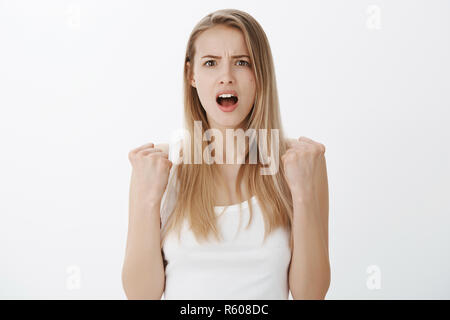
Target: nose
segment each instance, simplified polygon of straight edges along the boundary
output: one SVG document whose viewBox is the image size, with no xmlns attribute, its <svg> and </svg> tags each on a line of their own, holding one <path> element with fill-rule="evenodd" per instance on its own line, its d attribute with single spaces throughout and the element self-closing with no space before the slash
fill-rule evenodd
<svg viewBox="0 0 450 320">
<path fill-rule="evenodd" d="M 227 61 L 228 62 L 223 63 L 222 66 L 220 76 L 220 83 L 223 84 L 232 84 L 234 81 L 234 76 L 233 76 L 231 63 Z"/>
</svg>

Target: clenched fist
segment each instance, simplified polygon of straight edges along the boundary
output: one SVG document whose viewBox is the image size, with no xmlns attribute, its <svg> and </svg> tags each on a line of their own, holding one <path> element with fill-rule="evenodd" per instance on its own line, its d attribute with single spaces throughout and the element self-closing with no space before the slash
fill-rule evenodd
<svg viewBox="0 0 450 320">
<path fill-rule="evenodd" d="M 298 199 L 305 199 L 315 197 L 316 187 L 322 187 L 318 184 L 322 183 L 322 177 L 324 176 L 326 168 L 324 164 L 325 160 L 324 154 L 325 152 L 325 146 L 322 144 L 305 137 L 301 137 L 297 140 L 293 140 L 288 143 L 288 148 L 286 152 L 281 158 L 284 168 L 286 179 L 291 191 L 292 195 Z"/>
<path fill-rule="evenodd" d="M 130 205 L 147 206 L 159 206 L 161 203 L 162 197 L 166 188 L 172 163 L 168 158 L 168 154 L 159 148 L 154 148 L 154 143 L 148 143 L 129 152 L 129 160 L 132 166 L 132 172 L 130 186 Z"/>
</svg>

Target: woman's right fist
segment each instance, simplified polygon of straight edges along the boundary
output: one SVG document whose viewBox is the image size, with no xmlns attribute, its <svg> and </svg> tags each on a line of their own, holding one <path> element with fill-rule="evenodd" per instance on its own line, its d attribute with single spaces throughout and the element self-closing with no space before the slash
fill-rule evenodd
<svg viewBox="0 0 450 320">
<path fill-rule="evenodd" d="M 160 205 L 163 195 L 167 185 L 172 162 L 168 158 L 168 154 L 159 148 L 155 148 L 153 143 L 149 143 L 130 151 L 128 157 L 132 167 L 132 172 L 130 186 L 130 201 L 136 201 L 144 205 Z"/>
</svg>

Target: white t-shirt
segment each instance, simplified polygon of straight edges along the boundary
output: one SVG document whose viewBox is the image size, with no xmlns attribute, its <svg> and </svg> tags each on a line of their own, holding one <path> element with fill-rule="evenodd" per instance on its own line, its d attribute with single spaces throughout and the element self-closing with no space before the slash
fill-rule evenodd
<svg viewBox="0 0 450 320">
<path fill-rule="evenodd" d="M 180 243 L 176 232 L 169 233 L 163 246 L 163 251 L 167 265 L 165 269 L 165 286 L 164 299 L 215 299 L 259 300 L 272 299 L 288 299 L 289 295 L 288 276 L 288 269 L 291 257 L 288 232 L 280 227 L 271 233 L 263 245 L 264 231 L 264 220 L 256 197 L 254 196 L 249 200 L 252 204 L 253 214 L 252 221 L 248 229 L 246 229 L 250 216 L 249 205 L 247 201 L 229 206 L 222 212 L 225 206 L 217 206 L 213 209 L 218 217 L 218 226 L 223 238 L 222 243 L 216 240 L 206 243 L 198 242 L 185 221 L 182 230 Z M 169 193 L 163 197 L 171 197 L 166 205 L 161 209 L 161 220 L 163 227 L 173 207 L 176 193 Z M 242 219 L 239 227 L 240 204 Z"/>
</svg>

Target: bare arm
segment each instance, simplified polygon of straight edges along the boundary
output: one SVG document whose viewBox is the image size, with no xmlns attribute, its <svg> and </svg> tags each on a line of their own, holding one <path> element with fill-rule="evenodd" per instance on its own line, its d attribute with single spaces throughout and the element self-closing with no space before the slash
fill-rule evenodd
<svg viewBox="0 0 450 320">
<path fill-rule="evenodd" d="M 122 272 L 122 281 L 125 292 L 128 299 L 161 299 L 164 290 L 165 280 L 165 276 L 162 256 L 160 246 L 160 218 L 159 214 L 160 206 L 157 204 L 147 206 L 146 208 L 137 206 L 129 209 L 134 211 L 129 218 L 127 245 L 124 264 Z"/>
<path fill-rule="evenodd" d="M 288 170 L 287 174 L 291 187 L 293 202 L 293 219 L 292 230 L 294 238 L 293 250 L 289 270 L 289 287 L 294 299 L 324 299 L 329 288 L 331 277 L 331 272 L 328 249 L 328 219 L 329 211 L 328 182 L 325 155 L 324 157 L 325 147 L 303 136 L 300 142 L 291 142 L 292 148 L 283 155 L 285 166 Z"/>
<path fill-rule="evenodd" d="M 165 285 L 165 274 L 160 243 L 160 229 L 161 225 L 160 210 L 162 194 L 167 184 L 167 176 L 171 165 L 167 163 L 167 158 L 159 151 L 152 150 L 140 155 L 136 155 L 130 187 L 128 231 L 125 259 L 122 271 L 122 283 L 127 299 L 161 299 Z M 147 156 L 153 153 L 152 160 Z M 152 188 L 147 188 L 150 184 Z"/>
</svg>

